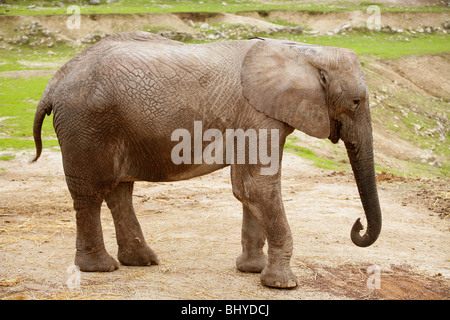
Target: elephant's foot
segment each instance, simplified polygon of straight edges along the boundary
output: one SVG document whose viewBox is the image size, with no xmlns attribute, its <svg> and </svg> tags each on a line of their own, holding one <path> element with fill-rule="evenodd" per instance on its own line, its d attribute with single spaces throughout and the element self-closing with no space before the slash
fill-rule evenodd
<svg viewBox="0 0 450 320">
<path fill-rule="evenodd" d="M 119 246 L 118 257 L 119 261 L 124 265 L 131 266 L 138 266 L 157 265 L 159 264 L 159 260 L 156 254 L 149 247 L 145 242 L 143 243 L 138 239 L 136 238 L 137 241 L 127 245 L 125 248 L 123 246 Z"/>
<path fill-rule="evenodd" d="M 106 250 L 100 250 L 102 251 L 88 252 L 77 251 L 75 258 L 75 264 L 79 267 L 81 271 L 88 272 L 111 272 L 117 269 L 119 269 L 119 265 L 116 260 L 107 253 Z"/>
<path fill-rule="evenodd" d="M 296 277 L 292 272 L 289 267 L 282 267 L 276 266 L 278 267 L 268 265 L 261 273 L 261 283 L 266 286 L 270 287 L 281 288 L 293 288 L 299 285 L 298 279 Z"/>
<path fill-rule="evenodd" d="M 267 265 L 267 259 L 262 253 L 258 255 L 252 256 L 246 253 L 243 253 L 237 258 L 236 263 L 237 269 L 243 272 L 247 272 L 260 273 Z"/>
</svg>

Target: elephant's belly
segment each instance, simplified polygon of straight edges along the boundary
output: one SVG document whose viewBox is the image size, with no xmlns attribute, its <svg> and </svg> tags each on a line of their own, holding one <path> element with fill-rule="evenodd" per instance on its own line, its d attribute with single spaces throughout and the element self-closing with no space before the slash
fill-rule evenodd
<svg viewBox="0 0 450 320">
<path fill-rule="evenodd" d="M 139 181 L 160 182 L 164 182 L 186 180 L 200 176 L 205 175 L 228 166 L 228 164 L 213 164 L 209 165 L 205 164 L 196 165 L 192 164 L 193 165 L 181 165 L 164 170 L 159 169 L 155 170 L 137 170 L 141 172 L 136 172 L 127 174 L 123 177 L 121 177 L 120 181 Z"/>
<path fill-rule="evenodd" d="M 187 170 L 183 170 L 179 172 L 174 173 L 167 176 L 166 181 L 176 181 L 185 180 L 200 176 L 205 175 L 228 166 L 227 164 L 214 164 L 210 165 L 204 164 L 200 164 L 202 165 L 193 165 L 189 168 Z"/>
</svg>

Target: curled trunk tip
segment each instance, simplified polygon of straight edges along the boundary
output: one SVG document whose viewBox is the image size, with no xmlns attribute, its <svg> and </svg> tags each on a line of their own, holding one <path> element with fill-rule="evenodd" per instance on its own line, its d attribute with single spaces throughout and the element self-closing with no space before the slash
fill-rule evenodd
<svg viewBox="0 0 450 320">
<path fill-rule="evenodd" d="M 370 235 L 369 229 L 367 229 L 366 233 L 362 236 L 361 237 L 360 232 L 364 229 L 362 224 L 360 220 L 360 218 L 358 218 L 354 224 L 351 230 L 351 239 L 354 244 L 360 247 L 367 247 L 371 245 L 377 240 L 379 233 L 379 232 L 375 233 L 374 237 Z"/>
</svg>

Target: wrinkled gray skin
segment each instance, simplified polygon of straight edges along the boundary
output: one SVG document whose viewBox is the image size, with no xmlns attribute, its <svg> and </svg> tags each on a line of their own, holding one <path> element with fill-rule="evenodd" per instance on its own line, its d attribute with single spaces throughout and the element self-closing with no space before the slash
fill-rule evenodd
<svg viewBox="0 0 450 320">
<path fill-rule="evenodd" d="M 205 44 L 184 44 L 144 32 L 132 32 L 112 36 L 88 48 L 64 65 L 49 82 L 36 111 L 34 131 L 38 159 L 41 153 L 41 126 L 46 114 L 54 113 L 54 127 L 61 147 L 65 176 L 74 203 L 77 227 L 75 264 L 83 271 L 114 271 L 119 265 L 105 250 L 100 221 L 101 204 L 105 200 L 112 213 L 119 248 L 118 259 L 123 265 L 145 265 L 158 264 L 158 258 L 146 243 L 132 205 L 133 186 L 135 181 L 175 181 L 207 174 L 226 165 L 188 164 L 175 165 L 171 160 L 171 150 L 178 142 L 170 139 L 174 129 L 185 128 L 193 132 L 193 121 L 203 121 L 203 131 L 210 128 L 225 129 L 278 129 L 280 167 L 285 138 L 296 128 L 316 138 L 328 138 L 336 144 L 340 138 L 345 142 L 368 223 L 367 231 L 361 237 L 362 226 L 358 219 L 351 231 L 351 239 L 358 246 L 370 246 L 377 238 L 381 229 L 381 217 L 374 172 L 371 122 L 365 78 L 356 55 L 352 50 L 265 39 L 255 39 Z M 260 175 L 261 164 L 231 164 L 232 193 L 243 205 L 242 253 L 237 259 L 237 269 L 246 272 L 261 272 L 261 282 L 267 286 L 284 288 L 297 286 L 298 282 L 289 266 L 293 244 L 281 197 L 280 170 L 274 175 Z M 262 253 L 266 239 L 268 243 L 268 258 Z"/>
</svg>

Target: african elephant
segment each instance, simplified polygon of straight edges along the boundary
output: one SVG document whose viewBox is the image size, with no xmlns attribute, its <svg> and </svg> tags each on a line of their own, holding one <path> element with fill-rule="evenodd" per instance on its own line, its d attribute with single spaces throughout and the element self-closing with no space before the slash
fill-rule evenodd
<svg viewBox="0 0 450 320">
<path fill-rule="evenodd" d="M 247 272 L 261 272 L 261 282 L 267 286 L 284 288 L 298 286 L 298 280 L 290 269 L 293 241 L 283 205 L 281 193 L 281 158 L 286 137 L 296 129 L 318 138 L 328 138 L 336 144 L 341 138 L 345 143 L 367 220 L 367 231 L 361 236 L 362 225 L 358 218 L 351 231 L 351 239 L 358 246 L 365 247 L 375 242 L 381 230 L 381 215 L 375 179 L 371 122 L 365 78 L 356 53 L 347 49 L 310 45 L 294 42 L 259 38 L 203 44 L 185 44 L 144 32 L 130 32 L 111 36 L 91 46 L 66 63 L 50 80 L 37 107 L 33 129 L 36 148 L 35 162 L 42 152 L 41 128 L 46 114 L 54 113 L 54 126 L 62 152 L 64 172 L 75 210 L 77 227 L 75 264 L 83 271 L 114 271 L 119 265 L 105 250 L 100 219 L 101 204 L 105 200 L 113 216 L 118 246 L 118 260 L 124 265 L 145 265 L 158 264 L 158 258 L 147 244 L 133 208 L 132 194 L 135 181 L 165 182 L 186 179 L 206 174 L 230 165 L 233 195 L 243 204 L 242 253 L 236 260 L 237 269 Z M 173 133 L 182 127 L 185 133 L 194 134 L 194 123 L 200 123 L 203 131 L 224 133 L 229 129 L 255 130 L 258 136 L 266 129 L 272 155 L 277 156 L 277 170 L 267 175 L 259 171 L 267 164 L 259 160 L 251 162 L 251 148 L 235 148 L 232 156 L 237 157 L 238 150 L 245 153 L 243 162 L 232 161 L 198 161 L 195 154 L 197 147 L 181 150 L 196 161 L 173 163 L 173 151 L 180 140 L 173 139 Z M 264 256 L 263 249 L 266 239 L 268 243 L 268 257 Z M 206 147 L 211 138 L 200 143 L 201 152 Z"/>
</svg>

